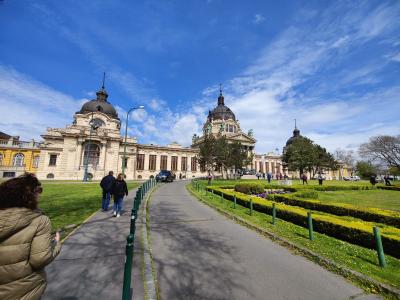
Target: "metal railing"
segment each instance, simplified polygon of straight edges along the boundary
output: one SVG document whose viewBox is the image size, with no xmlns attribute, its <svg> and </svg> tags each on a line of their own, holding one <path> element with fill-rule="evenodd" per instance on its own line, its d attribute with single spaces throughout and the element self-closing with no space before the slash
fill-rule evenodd
<svg viewBox="0 0 400 300">
<path fill-rule="evenodd" d="M 142 201 L 146 195 L 157 183 L 155 179 L 149 179 L 140 186 L 137 191 L 134 199 L 133 206 L 131 213 L 130 232 L 127 238 L 126 251 L 126 255 L 124 268 L 123 289 L 122 300 L 132 299 L 133 293 L 131 288 L 132 274 L 132 269 L 134 249 L 134 245 L 136 226 L 136 221 L 137 217 Z"/>
</svg>

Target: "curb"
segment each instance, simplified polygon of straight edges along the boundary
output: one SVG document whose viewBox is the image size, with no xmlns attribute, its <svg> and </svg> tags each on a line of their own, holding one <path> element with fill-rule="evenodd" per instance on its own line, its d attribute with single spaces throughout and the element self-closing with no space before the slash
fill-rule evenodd
<svg viewBox="0 0 400 300">
<path fill-rule="evenodd" d="M 145 289 L 147 292 L 147 300 L 154 300 L 158 299 L 157 294 L 158 287 L 157 284 L 157 280 L 153 263 L 153 258 L 151 246 L 150 227 L 149 221 L 147 222 L 149 214 L 148 209 L 149 209 L 148 205 L 150 198 L 152 194 L 158 187 L 156 184 L 146 196 L 144 202 L 143 213 L 141 217 L 144 225 L 142 229 L 143 243 L 143 252 L 142 252 L 144 264 L 143 266 L 144 270 L 144 279 Z"/>
<path fill-rule="evenodd" d="M 297 245 L 269 231 L 262 229 L 239 217 L 213 205 L 202 199 L 202 197 L 198 197 L 187 185 L 186 187 L 189 192 L 201 202 L 214 209 L 226 217 L 257 232 L 262 235 L 267 237 L 272 240 L 287 248 L 297 250 L 303 256 L 312 259 L 316 263 L 348 279 L 352 279 L 361 284 L 373 285 L 385 294 L 396 297 L 394 299 L 400 299 L 400 290 L 398 289 L 379 282 L 363 274 L 357 272 L 338 265 L 338 264 L 307 249 Z"/>
<path fill-rule="evenodd" d="M 61 240 L 61 244 L 62 244 L 73 234 L 83 225 L 87 222 L 96 214 L 101 210 L 99 208 L 98 210 L 94 212 L 84 220 L 84 221 L 77 225 L 75 224 L 68 225 L 61 228 L 61 232 L 63 230 L 74 228 L 72 231 Z"/>
</svg>

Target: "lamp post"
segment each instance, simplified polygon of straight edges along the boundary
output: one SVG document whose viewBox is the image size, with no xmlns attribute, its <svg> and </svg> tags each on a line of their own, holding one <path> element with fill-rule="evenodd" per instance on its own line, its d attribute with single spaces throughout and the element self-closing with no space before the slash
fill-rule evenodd
<svg viewBox="0 0 400 300">
<path fill-rule="evenodd" d="M 88 149 L 87 152 L 85 163 L 85 165 L 83 181 L 86 182 L 88 181 L 88 169 L 90 150 L 91 142 L 91 138 L 93 129 L 97 129 L 98 128 L 94 128 L 93 119 L 93 113 L 92 111 L 91 117 L 91 121 L 89 122 L 90 126 L 89 141 L 87 145 L 86 144 L 85 149 Z"/>
<path fill-rule="evenodd" d="M 129 114 L 134 110 L 140 109 L 144 109 L 144 107 L 142 104 L 141 106 L 132 108 L 127 111 L 126 120 L 125 134 L 124 139 L 124 149 L 122 163 L 122 174 L 125 175 L 125 171 L 126 155 L 127 138 L 128 122 Z"/>
</svg>

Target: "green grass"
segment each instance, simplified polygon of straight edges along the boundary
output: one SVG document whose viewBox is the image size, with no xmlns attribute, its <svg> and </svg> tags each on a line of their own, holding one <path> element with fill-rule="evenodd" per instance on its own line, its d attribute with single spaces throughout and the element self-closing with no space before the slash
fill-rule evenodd
<svg viewBox="0 0 400 300">
<path fill-rule="evenodd" d="M 39 201 L 39 206 L 50 219 L 54 230 L 68 225 L 75 224 L 77 225 L 81 223 L 93 213 L 101 208 L 102 192 L 98 182 L 90 183 L 53 183 L 42 182 L 43 192 Z M 140 185 L 136 182 L 128 182 L 128 190 Z"/>
<path fill-rule="evenodd" d="M 343 203 L 350 204 L 361 207 L 368 207 L 384 209 L 389 210 L 400 211 L 400 191 L 381 190 L 372 190 L 338 191 L 330 191 L 318 192 L 319 198 L 322 202 L 329 203 Z"/>
<path fill-rule="evenodd" d="M 221 204 L 221 197 L 208 195 L 207 197 L 193 189 L 191 185 L 188 185 L 188 189 L 194 194 L 215 207 L 217 207 L 230 214 L 235 215 L 247 221 L 257 227 L 273 233 L 297 245 L 308 249 L 334 262 L 339 265 L 366 275 L 380 282 L 385 283 L 400 289 L 400 260 L 390 256 L 386 256 L 387 267 L 383 269 L 379 267 L 376 251 L 354 245 L 314 232 L 315 241 L 308 240 L 308 231 L 307 229 L 282 220 L 278 219 L 276 225 L 271 225 L 272 217 L 254 210 L 252 216 L 249 215 L 249 209 L 238 205 L 235 210 L 231 201 L 225 200 Z M 362 288 L 369 292 L 376 293 L 380 292 L 377 287 L 363 284 Z M 397 299 L 390 296 L 386 295 L 385 296 L 392 299 Z"/>
</svg>

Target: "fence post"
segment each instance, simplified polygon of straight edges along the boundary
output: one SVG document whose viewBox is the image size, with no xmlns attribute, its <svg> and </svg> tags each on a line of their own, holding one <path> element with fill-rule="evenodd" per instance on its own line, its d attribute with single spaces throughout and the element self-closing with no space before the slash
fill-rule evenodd
<svg viewBox="0 0 400 300">
<path fill-rule="evenodd" d="M 135 234 L 136 224 L 135 226 L 136 216 L 136 212 L 133 208 L 132 211 L 131 217 L 130 230 L 130 234 L 133 235 Z"/>
<path fill-rule="evenodd" d="M 130 299 L 131 289 L 131 276 L 132 268 L 133 250 L 133 246 L 134 236 L 130 234 L 127 238 L 126 251 L 126 258 L 124 268 L 123 290 L 122 300 L 126 300 Z"/>
<path fill-rule="evenodd" d="M 272 224 L 275 225 L 276 219 L 276 205 L 274 202 L 272 205 Z"/>
<path fill-rule="evenodd" d="M 250 199 L 250 216 L 252 216 L 253 210 L 253 202 L 251 197 Z"/>
<path fill-rule="evenodd" d="M 234 195 L 234 203 L 233 207 L 235 210 L 236 206 L 236 195 Z"/>
<path fill-rule="evenodd" d="M 381 268 L 385 268 L 386 264 L 382 243 L 380 234 L 379 229 L 378 227 L 374 226 L 373 228 L 374 238 L 375 236 L 376 249 L 378 254 L 379 264 Z"/>
<path fill-rule="evenodd" d="M 309 239 L 312 241 L 314 240 L 313 229 L 312 216 L 311 212 L 307 212 L 308 222 L 309 235 Z"/>
</svg>

